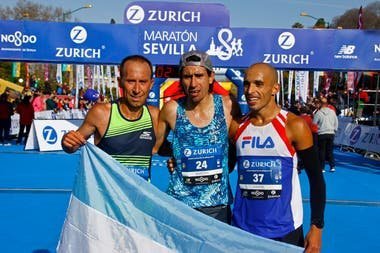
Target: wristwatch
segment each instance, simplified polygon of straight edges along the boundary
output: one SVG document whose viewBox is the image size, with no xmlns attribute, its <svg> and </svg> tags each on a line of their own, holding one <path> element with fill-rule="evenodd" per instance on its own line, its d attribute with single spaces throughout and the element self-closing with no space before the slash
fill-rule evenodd
<svg viewBox="0 0 380 253">
<path fill-rule="evenodd" d="M 311 221 L 311 224 L 316 226 L 317 228 L 322 229 L 324 226 L 324 221 L 323 221 L 319 219 L 315 219 Z"/>
</svg>

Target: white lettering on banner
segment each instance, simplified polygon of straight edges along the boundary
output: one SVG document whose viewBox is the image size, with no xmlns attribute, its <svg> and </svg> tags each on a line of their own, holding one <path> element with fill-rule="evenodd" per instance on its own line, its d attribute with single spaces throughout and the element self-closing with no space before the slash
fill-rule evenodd
<svg viewBox="0 0 380 253">
<path fill-rule="evenodd" d="M 179 11 L 169 11 L 153 10 L 149 10 L 148 12 L 149 14 L 148 21 L 159 21 L 164 22 L 162 21 L 177 22 L 184 22 L 191 23 L 195 22 L 200 23 L 201 19 L 200 14 L 200 12 L 196 12 L 186 11 L 183 12 Z"/>
<path fill-rule="evenodd" d="M 229 60 L 233 55 L 236 56 L 243 56 L 243 44 L 242 39 L 234 37 L 233 36 L 232 32 L 230 29 L 224 28 L 219 31 L 217 37 L 219 41 L 222 45 L 218 46 L 217 47 L 213 37 L 211 39 L 209 50 L 207 50 L 207 53 L 212 56 L 216 56 L 221 60 Z"/>
<path fill-rule="evenodd" d="M 193 50 L 197 50 L 194 44 L 190 45 L 187 50 L 184 44 L 174 44 L 154 43 L 144 43 L 143 48 L 144 48 L 143 53 L 146 54 L 152 54 L 157 55 L 161 54 L 166 55 L 164 54 L 175 55 L 181 55 L 185 52 Z"/>
<path fill-rule="evenodd" d="M 25 35 L 21 33 L 23 32 L 17 31 L 13 34 L 1 34 L 1 42 L 6 43 L 12 43 L 16 46 L 21 46 L 24 44 L 29 43 L 33 44 L 37 42 L 37 37 L 34 35 Z"/>
<path fill-rule="evenodd" d="M 148 31 L 144 31 L 144 40 L 155 41 L 167 41 L 186 42 L 195 42 L 198 40 L 198 36 L 197 32 L 190 32 L 186 30 L 184 31 L 152 31 L 149 33 Z"/>
<path fill-rule="evenodd" d="M 335 59 L 358 59 L 358 56 L 354 54 L 356 47 L 355 45 L 342 45 L 337 54 L 335 55 L 334 56 Z"/>
<path fill-rule="evenodd" d="M 88 49 L 82 48 L 63 48 L 60 47 L 56 48 L 56 57 L 65 58 L 87 58 L 91 59 L 94 58 L 101 58 L 101 49 L 97 49 L 87 48 Z"/>
<path fill-rule="evenodd" d="M 309 64 L 309 55 L 295 54 L 297 55 L 285 54 L 264 54 L 264 58 L 263 62 L 267 63 L 282 64 L 294 64 L 298 65 L 303 64 Z"/>
<path fill-rule="evenodd" d="M 363 134 L 364 136 L 362 140 L 363 143 L 367 143 L 376 145 L 380 145 L 380 135 L 372 132 L 370 133 L 365 133 Z"/>
<path fill-rule="evenodd" d="M 380 44 L 375 44 L 374 47 L 374 52 L 376 53 L 380 53 Z"/>
</svg>

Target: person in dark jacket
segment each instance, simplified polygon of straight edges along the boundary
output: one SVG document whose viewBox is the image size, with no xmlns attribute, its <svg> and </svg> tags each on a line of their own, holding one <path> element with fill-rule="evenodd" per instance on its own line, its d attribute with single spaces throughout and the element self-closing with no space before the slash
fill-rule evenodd
<svg viewBox="0 0 380 253">
<path fill-rule="evenodd" d="M 0 95 L 0 145 L 9 145 L 11 144 L 7 142 L 9 138 L 9 133 L 11 125 L 11 117 L 13 114 L 13 109 L 12 105 L 8 100 L 8 95 L 5 91 L 4 93 Z"/>
<path fill-rule="evenodd" d="M 23 138 L 24 137 L 25 137 L 24 142 L 22 143 L 26 144 L 26 143 L 31 127 L 34 117 L 34 109 L 32 104 L 31 103 L 31 96 L 30 96 L 25 95 L 21 103 L 18 104 L 16 108 L 16 112 L 20 115 L 20 119 L 19 121 L 20 125 L 19 129 L 18 138 L 16 144 L 20 144 L 22 142 Z M 25 129 L 26 131 L 24 136 L 24 134 Z"/>
</svg>

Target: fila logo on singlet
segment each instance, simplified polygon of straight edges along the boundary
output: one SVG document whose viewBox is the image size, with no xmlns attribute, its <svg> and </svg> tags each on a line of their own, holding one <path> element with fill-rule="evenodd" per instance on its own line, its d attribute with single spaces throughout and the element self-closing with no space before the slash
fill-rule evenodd
<svg viewBox="0 0 380 253">
<path fill-rule="evenodd" d="M 274 143 L 271 137 L 269 136 L 266 138 L 262 138 L 259 136 L 243 136 L 241 144 L 243 149 L 247 146 L 249 146 L 249 148 L 257 149 L 261 149 L 268 148 L 266 149 L 273 148 L 274 148 Z"/>
</svg>

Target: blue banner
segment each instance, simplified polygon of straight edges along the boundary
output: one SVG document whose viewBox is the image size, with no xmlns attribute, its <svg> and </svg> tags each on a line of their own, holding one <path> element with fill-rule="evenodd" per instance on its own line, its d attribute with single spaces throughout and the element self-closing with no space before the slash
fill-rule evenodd
<svg viewBox="0 0 380 253">
<path fill-rule="evenodd" d="M 199 26 L 222 27 L 229 27 L 230 18 L 228 9 L 224 5 L 215 3 L 193 3 L 171 2 L 161 2 L 138 1 L 128 4 L 124 13 L 124 24 L 154 25 L 161 26 L 163 25 L 168 26 Z"/>
<path fill-rule="evenodd" d="M 147 103 L 149 105 L 155 106 L 159 108 L 160 106 L 160 88 L 162 83 L 165 82 L 166 78 L 156 78 L 155 76 L 154 80 L 154 84 L 152 88 L 149 93 L 146 104 Z"/>
<path fill-rule="evenodd" d="M 243 74 L 240 70 L 234 69 L 227 69 L 226 74 L 225 72 L 226 77 L 234 83 L 237 88 L 237 99 L 240 109 L 243 114 L 245 114 L 249 112 L 249 108 L 247 104 L 246 98 L 244 94 L 244 87 L 243 82 L 244 72 Z"/>
<path fill-rule="evenodd" d="M 32 21 L 0 21 L 0 60 L 92 64 L 119 64 L 125 55 L 136 54 L 142 54 L 151 60 L 153 64 L 168 64 L 177 65 L 179 61 L 179 56 L 184 52 L 195 49 L 206 51 L 211 55 L 215 67 L 222 67 L 245 68 L 256 62 L 267 62 L 279 69 L 340 70 L 380 70 L 380 30 L 367 30 L 299 29 L 262 29 L 167 26 L 147 26 L 81 23 L 38 22 Z"/>
</svg>

